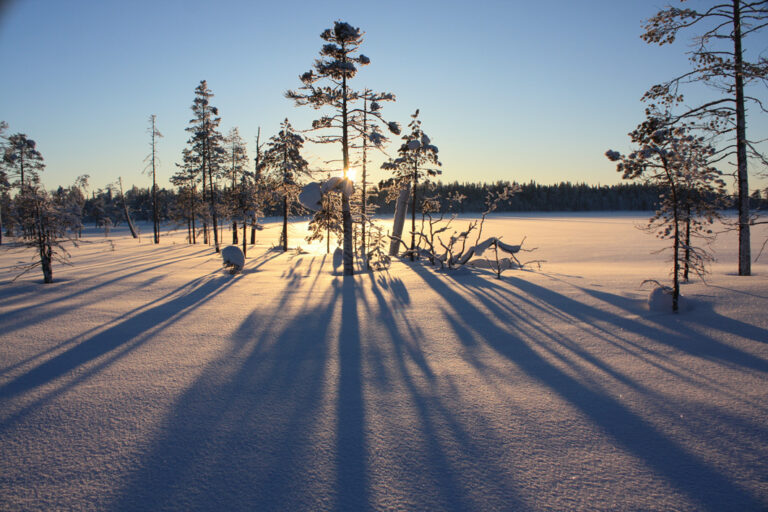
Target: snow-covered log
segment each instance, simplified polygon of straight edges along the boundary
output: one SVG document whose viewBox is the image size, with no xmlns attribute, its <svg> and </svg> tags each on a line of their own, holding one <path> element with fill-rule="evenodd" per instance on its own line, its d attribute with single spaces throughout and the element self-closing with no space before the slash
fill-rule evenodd
<svg viewBox="0 0 768 512">
<path fill-rule="evenodd" d="M 455 256 L 451 263 L 462 265 L 466 265 L 473 257 L 480 257 L 490 247 L 495 246 L 500 250 L 512 256 L 512 257 L 521 250 L 522 244 L 510 245 L 500 241 L 497 237 L 490 237 L 484 241 L 468 249 L 464 254 Z"/>
<path fill-rule="evenodd" d="M 303 187 L 299 195 L 299 202 L 306 208 L 313 211 L 317 211 L 321 209 L 322 196 L 323 192 L 320 184 L 316 182 L 311 182 Z"/>
</svg>

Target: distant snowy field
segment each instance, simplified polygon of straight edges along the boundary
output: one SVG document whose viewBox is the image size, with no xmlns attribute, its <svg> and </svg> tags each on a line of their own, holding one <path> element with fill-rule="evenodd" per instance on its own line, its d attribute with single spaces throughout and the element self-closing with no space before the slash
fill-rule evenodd
<svg viewBox="0 0 768 512">
<path fill-rule="evenodd" d="M 152 245 L 149 225 L 139 243 L 119 228 L 108 239 L 89 228 L 88 243 L 72 250 L 72 267 L 54 266 L 54 284 L 43 285 L 39 270 L 12 282 L 16 262 L 28 260 L 27 253 L 0 247 L 0 510 L 767 510 L 768 496 L 768 253 L 753 266 L 754 277 L 736 277 L 735 232 L 721 235 L 714 247 L 717 258 L 706 284 L 698 279 L 682 288 L 694 308 L 678 315 L 648 311 L 643 279 L 669 280 L 666 257 L 650 253 L 665 244 L 635 228 L 645 215 L 536 215 L 492 217 L 483 233 L 539 249 L 520 258 L 547 260 L 529 271 L 507 271 L 500 281 L 486 271 L 442 274 L 424 265 L 395 261 L 389 271 L 344 278 L 335 274 L 330 255 L 303 242 L 306 223 L 291 224 L 291 246 L 302 245 L 308 254 L 268 252 L 279 236 L 277 222 L 260 231 L 241 274 L 222 272 L 221 259 L 209 246 L 185 244 L 186 231 L 164 233 L 159 246 Z M 753 229 L 753 250 L 757 255 L 768 229 Z"/>
</svg>

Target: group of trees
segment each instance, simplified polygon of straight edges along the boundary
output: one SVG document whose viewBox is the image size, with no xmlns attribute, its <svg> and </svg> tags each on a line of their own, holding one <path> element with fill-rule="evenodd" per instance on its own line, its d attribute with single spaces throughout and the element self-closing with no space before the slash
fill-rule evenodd
<svg viewBox="0 0 768 512">
<path fill-rule="evenodd" d="M 652 86 L 641 99 L 646 103 L 646 117 L 629 136 L 637 149 L 626 156 L 612 150 L 606 152 L 624 178 L 660 187 L 663 193 L 656 215 L 649 221 L 649 229 L 660 237 L 671 241 L 673 268 L 673 310 L 678 311 L 680 279 L 687 279 L 690 268 L 701 270 L 708 256 L 707 252 L 693 245 L 692 237 L 711 237 L 712 233 L 707 227 L 716 217 L 725 186 L 718 164 L 726 162 L 735 164 L 736 199 L 739 254 L 738 273 L 744 276 L 751 274 L 750 226 L 757 222 L 751 214 L 748 181 L 748 167 L 750 160 L 766 166 L 768 159 L 759 152 L 757 143 L 747 136 L 747 104 L 751 103 L 758 113 L 768 113 L 760 99 L 749 94 L 749 85 L 768 83 L 768 59 L 758 53 L 754 62 L 746 59 L 745 42 L 768 27 L 768 1 L 727 0 L 699 10 L 669 6 L 647 20 L 642 38 L 648 43 L 662 45 L 674 42 L 680 33 L 689 29 L 701 29 L 693 38 L 693 48 L 689 53 L 691 69 L 663 83 Z M 710 97 L 692 105 L 685 101 L 684 90 L 692 84 L 707 85 L 714 94 Z"/>
<path fill-rule="evenodd" d="M 68 230 L 76 232 L 81 228 L 81 213 L 84 200 L 82 185 L 87 182 L 87 176 L 82 177 L 71 187 L 59 190 L 53 194 L 46 191 L 40 183 L 40 174 L 46 167 L 36 142 L 23 133 L 6 136 L 7 124 L 0 121 L 0 141 L 2 152 L 0 164 L 0 245 L 3 233 L 19 232 L 22 243 L 34 249 L 36 254 L 30 264 L 21 266 L 24 273 L 40 265 L 46 284 L 53 281 L 52 266 L 53 261 L 66 258 L 68 254 L 61 243 Z"/>
<path fill-rule="evenodd" d="M 87 194 L 87 177 L 52 194 L 44 191 L 38 178 L 45 165 L 35 142 L 22 133 L 6 136 L 7 125 L 2 124 L 2 167 L 0 171 L 0 233 L 17 231 L 27 242 L 37 244 L 43 261 L 67 230 L 79 232 L 83 222 L 93 221 L 107 229 L 124 219 L 131 225 L 131 216 L 153 219 L 153 242 L 160 243 L 160 222 L 169 219 L 186 224 L 190 243 L 196 243 L 199 235 L 218 252 L 223 241 L 220 220 L 231 221 L 233 244 L 239 244 L 238 225 L 241 221 L 243 251 L 247 250 L 246 227 L 250 223 L 253 244 L 259 216 L 278 213 L 284 217 L 280 248 L 288 250 L 288 217 L 303 211 L 298 199 L 303 181 L 323 180 L 307 240 L 330 240 L 332 233 L 342 240 L 344 274 L 352 274 L 355 254 L 367 257 L 372 213 L 389 211 L 392 199 L 406 193 L 411 210 L 410 255 L 415 257 L 417 242 L 416 212 L 443 211 L 451 204 L 461 211 L 480 211 L 493 190 L 515 190 L 497 209 L 501 211 L 540 210 L 636 209 L 659 208 L 649 227 L 674 241 L 675 300 L 678 294 L 678 273 L 702 268 L 703 254 L 693 246 L 690 237 L 709 236 L 704 226 L 715 218 L 718 209 L 728 205 L 728 195 L 717 164 L 735 157 L 739 243 L 739 274 L 750 274 L 749 228 L 755 221 L 751 214 L 747 170 L 749 158 L 768 163 L 746 134 L 746 104 L 751 101 L 764 112 L 761 101 L 745 93 L 746 86 L 767 79 L 768 61 L 763 57 L 752 63 L 744 59 L 743 41 L 768 25 L 767 2 L 730 0 L 701 12 L 669 6 L 647 21 L 642 37 L 651 44 L 672 43 L 680 31 L 710 23 L 698 37 L 690 58 L 694 69 L 664 83 L 652 86 L 644 97 L 647 118 L 629 136 L 638 149 L 625 156 L 609 149 L 607 155 L 632 184 L 604 187 L 565 183 L 550 186 L 501 182 L 489 185 L 432 182 L 440 173 L 437 147 L 422 128 L 417 109 L 395 154 L 381 166 L 393 176 L 375 187 L 368 181 L 371 151 L 384 151 L 389 134 L 400 135 L 400 124 L 384 119 L 381 104 L 395 100 L 393 93 L 356 89 L 351 85 L 360 67 L 371 63 L 360 51 L 364 36 L 360 29 L 339 20 L 319 36 L 324 42 L 312 69 L 300 75 L 301 87 L 285 93 L 298 106 L 309 106 L 320 113 L 306 130 L 295 130 L 287 119 L 265 145 L 257 134 L 254 162 L 248 159 L 246 145 L 236 127 L 225 136 L 219 130 L 221 119 L 210 88 L 204 79 L 195 89 L 187 145 L 171 179 L 175 192 L 158 188 L 156 146 L 160 134 L 154 114 L 150 119 L 150 151 L 146 170 L 152 174 L 152 188 L 122 190 L 122 183 Z M 341 177 L 332 177 L 330 168 L 311 172 L 302 151 L 305 142 L 336 144 L 340 150 Z M 680 91 L 691 81 L 712 85 L 717 94 L 709 100 L 690 107 Z M 363 170 L 355 188 L 348 171 L 353 165 Z M 56 229 L 43 230 L 46 220 L 59 219 Z"/>
</svg>

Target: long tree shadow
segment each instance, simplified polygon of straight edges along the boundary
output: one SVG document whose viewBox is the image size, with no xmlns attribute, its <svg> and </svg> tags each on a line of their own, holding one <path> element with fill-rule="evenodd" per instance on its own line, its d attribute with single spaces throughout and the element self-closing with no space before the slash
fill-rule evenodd
<svg viewBox="0 0 768 512">
<path fill-rule="evenodd" d="M 614 327 L 606 332 L 629 331 L 671 346 L 695 356 L 716 360 L 762 372 L 768 372 L 768 361 L 755 355 L 727 345 L 718 340 L 703 335 L 684 322 L 684 317 L 676 317 L 666 324 L 660 323 L 665 316 L 653 315 L 646 315 L 642 321 L 635 316 L 642 313 L 639 302 L 616 294 L 580 287 L 575 288 L 607 303 L 622 308 L 633 315 L 621 316 L 604 309 L 594 307 L 552 290 L 523 279 L 509 276 L 505 279 L 511 286 L 529 296 L 580 321 L 594 325 L 605 324 Z M 750 337 L 756 341 L 764 341 L 768 336 L 768 330 L 733 320 L 722 319 L 724 324 L 715 327 L 736 335 Z M 490 287 L 499 290 L 504 289 L 484 279 L 470 275 L 464 282 L 471 283 L 470 288 L 482 289 Z M 712 323 L 711 318 L 702 320 Z M 669 332 L 675 333 L 672 337 Z"/>
<path fill-rule="evenodd" d="M 328 374 L 332 347 L 329 341 L 337 335 L 330 330 L 331 321 L 345 290 L 338 286 L 329 289 L 310 305 L 302 304 L 286 289 L 272 291 L 280 299 L 271 307 L 257 305 L 227 342 L 230 348 L 223 356 L 209 363 L 196 380 L 182 394 L 159 431 L 159 435 L 110 508 L 114 510 L 326 510 L 342 503 L 365 503 L 363 463 L 358 460 L 364 445 L 362 434 L 361 396 L 355 378 L 347 369 L 340 369 L 340 384 L 349 395 L 346 400 L 333 401 L 333 376 Z M 333 487 L 336 481 L 344 482 L 348 487 L 319 501 L 306 488 Z M 356 473 L 328 470 L 341 464 L 350 465 Z M 355 354 L 353 349 L 345 361 L 354 373 Z M 342 334 L 351 337 L 340 344 L 356 341 L 354 333 L 348 330 Z M 292 312 L 284 322 L 274 311 Z M 341 417 L 346 422 L 342 429 L 338 422 Z"/>
<path fill-rule="evenodd" d="M 70 300 L 80 297 L 84 297 L 88 299 L 77 305 L 81 306 L 98 301 L 102 299 L 98 294 L 90 295 L 95 292 L 122 281 L 133 278 L 141 274 L 153 271 L 193 258 L 198 255 L 199 251 L 192 254 L 187 254 L 152 265 L 148 267 L 142 264 L 122 268 L 102 274 L 101 277 L 114 273 L 118 275 L 104 281 L 100 281 L 92 285 L 61 295 L 56 294 L 56 290 L 51 288 L 50 299 L 38 302 L 32 307 L 21 310 L 17 309 L 12 309 L 6 312 L 0 313 L 0 329 L 3 333 L 8 334 L 37 322 L 41 316 L 50 319 L 69 313 L 73 306 Z M 138 270 L 128 271 L 133 268 L 138 268 Z"/>
<path fill-rule="evenodd" d="M 721 315 L 714 310 L 713 304 L 699 302 L 694 305 L 696 314 L 695 319 L 700 325 L 747 339 L 762 344 L 768 343 L 768 329 L 764 328 Z M 637 313 L 641 308 L 639 301 L 630 299 L 614 294 L 587 288 L 579 288 L 584 292 L 607 303 L 613 304 L 627 311 Z M 724 346 L 699 346 L 689 348 L 712 352 L 720 352 L 724 351 Z M 737 351 L 726 355 L 737 365 L 736 360 L 743 359 L 745 355 Z M 768 298 L 752 294 L 755 300 L 760 302 L 764 305 L 763 310 L 768 306 Z M 686 314 L 682 313 L 679 317 L 681 323 L 686 323 Z M 652 321 L 664 316 L 649 315 L 648 319 Z M 766 371 L 764 364 L 760 370 Z"/>
<path fill-rule="evenodd" d="M 408 365 L 415 362 L 420 376 L 430 374 L 428 362 L 410 337 L 416 333 L 407 326 L 402 331 L 396 324 L 393 311 L 405 296 L 400 282 L 388 301 L 382 288 L 375 287 L 373 303 L 369 303 L 362 285 L 369 277 L 334 277 L 318 286 L 325 259 L 311 279 L 295 280 L 300 266 L 283 276 L 283 289 L 270 291 L 275 302 L 254 307 L 228 342 L 230 349 L 210 363 L 177 400 L 150 449 L 141 456 L 139 465 L 109 509 L 120 510 L 367 510 L 384 506 L 374 491 L 409 492 L 408 501 L 391 503 L 417 510 L 468 510 L 477 504 L 467 497 L 472 486 L 456 464 L 457 453 L 472 462 L 474 473 L 486 476 L 476 487 L 502 490 L 505 505 L 520 504 L 509 487 L 496 481 L 503 470 L 487 460 L 487 448 L 480 450 L 435 390 L 428 394 L 421 390 Z M 380 453 L 383 447 L 370 444 L 388 435 L 379 415 L 375 424 L 367 417 L 371 407 L 366 392 L 373 384 L 366 371 L 378 358 L 394 353 L 396 359 L 391 378 L 401 380 L 408 394 L 394 406 L 415 408 L 419 435 L 409 440 L 419 452 Z M 402 467 L 372 468 L 383 454 L 402 463 Z M 374 346 L 365 328 L 382 328 L 375 338 L 387 346 Z M 443 444 L 445 436 L 459 445 L 450 455 Z M 408 476 L 403 479 L 392 478 L 402 470 Z"/>
<path fill-rule="evenodd" d="M 410 304 L 410 296 L 400 279 L 381 274 L 377 278 L 370 274 L 371 288 L 376 303 L 371 305 L 361 301 L 368 315 L 379 316 L 378 326 L 387 330 L 389 344 L 385 347 L 367 346 L 369 354 L 365 362 L 370 366 L 378 366 L 380 374 L 389 374 L 378 378 L 379 387 L 405 387 L 407 399 L 400 406 L 408 404 L 412 407 L 417 422 L 416 439 L 409 440 L 413 450 L 399 454 L 398 460 L 410 480 L 409 484 L 422 490 L 409 496 L 409 509 L 424 510 L 464 511 L 478 508 L 477 496 L 472 496 L 474 490 L 482 489 L 484 507 L 520 510 L 527 508 L 514 487 L 510 470 L 495 463 L 489 452 L 498 450 L 506 443 L 495 435 L 492 428 L 481 429 L 475 421 L 470 433 L 457 415 L 467 405 L 458 403 L 456 392 L 446 397 L 420 342 L 429 335 L 412 325 L 408 318 L 414 311 L 403 309 L 404 305 Z M 489 450 L 478 442 L 476 436 L 489 441 L 495 449 Z M 385 365 L 380 362 L 389 357 L 394 358 L 394 365 Z M 400 482 L 400 487 L 407 487 L 406 482 Z M 385 295 L 385 291 L 390 292 L 390 299 Z"/>
<path fill-rule="evenodd" d="M 67 346 L 78 342 L 99 332 L 103 328 L 99 326 L 87 330 L 71 338 L 4 368 L 0 369 L 0 375 L 7 374 L 19 367 L 46 356 Z M 132 318 L 137 314 L 151 306 L 163 304 L 168 299 L 177 296 L 198 285 L 202 279 L 207 279 L 220 273 L 216 271 L 207 277 L 195 280 L 180 287 L 150 302 L 123 313 L 110 322 L 112 329 L 120 322 L 126 321 Z M 266 254 L 248 261 L 241 275 L 246 275 L 257 271 L 263 265 L 278 255 L 275 254 Z M 49 318 L 58 314 L 63 314 L 71 310 L 72 306 L 63 306 L 53 312 L 45 311 L 45 317 Z M 29 313 L 33 318 L 41 315 L 33 312 Z M 9 329 L 8 326 L 3 326 L 0 320 L 0 328 Z M 14 328 L 20 328 L 24 326 L 19 324 Z M 83 291 L 79 291 L 74 293 L 80 295 Z M 92 288 L 98 288 L 104 285 L 99 285 Z M 141 271 L 131 275 L 139 275 Z M 126 278 L 121 276 L 115 280 Z M 86 304 L 80 304 L 81 308 Z M 36 309 L 42 305 L 36 305 Z"/>
<path fill-rule="evenodd" d="M 423 280 L 448 303 L 456 316 L 463 319 L 475 338 L 512 362 L 529 377 L 545 386 L 574 406 L 623 448 L 644 462 L 671 485 L 683 493 L 702 510 L 759 510 L 767 505 L 738 485 L 714 466 L 694 455 L 663 434 L 652 424 L 607 393 L 568 373 L 534 350 L 532 344 L 538 344 L 535 336 L 523 336 L 524 330 L 504 329 L 497 322 L 488 321 L 486 313 L 428 269 L 413 267 Z M 536 300 L 567 312 L 588 322 L 596 320 L 615 324 L 615 329 L 626 328 L 637 329 L 652 337 L 654 332 L 638 325 L 627 324 L 627 319 L 616 317 L 566 296 L 517 278 L 508 278 L 511 284 L 521 292 Z M 463 276 L 461 279 L 467 290 L 490 286 L 488 280 L 475 276 Z M 749 368 L 762 369 L 764 364 L 731 354 L 726 356 Z M 499 308 L 488 297 L 481 294 L 473 294 L 486 308 Z"/>
<path fill-rule="evenodd" d="M 163 329 L 187 315 L 235 282 L 227 276 L 207 275 L 181 287 L 173 293 L 173 297 L 166 301 L 158 300 L 156 304 L 84 339 L 77 344 L 0 386 L 0 400 L 7 401 L 28 392 L 43 388 L 61 379 L 66 380 L 52 389 L 45 389 L 43 395 L 0 421 L 0 429 L 4 430 L 49 400 L 88 378 L 134 350 Z"/>
<path fill-rule="evenodd" d="M 336 486 L 338 494 L 336 510 L 365 510 L 369 505 L 368 461 L 365 432 L 366 424 L 363 390 L 361 336 L 358 312 L 357 281 L 351 277 L 341 277 L 341 321 L 338 346 L 339 378 L 337 395 Z M 339 287 L 337 278 L 334 282 L 334 286 Z"/>
</svg>

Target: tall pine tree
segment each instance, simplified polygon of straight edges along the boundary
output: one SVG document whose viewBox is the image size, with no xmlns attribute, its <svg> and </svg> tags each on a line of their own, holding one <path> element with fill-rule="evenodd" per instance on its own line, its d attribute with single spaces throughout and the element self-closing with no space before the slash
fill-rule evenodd
<svg viewBox="0 0 768 512">
<path fill-rule="evenodd" d="M 356 74 L 359 66 L 370 64 L 369 58 L 358 52 L 363 40 L 363 32 L 346 22 L 336 21 L 333 27 L 322 32 L 320 36 L 325 42 L 320 51 L 320 58 L 316 60 L 314 68 L 300 76 L 302 86 L 297 90 L 288 90 L 285 95 L 299 106 L 308 105 L 316 109 L 329 107 L 332 112 L 313 122 L 312 129 L 327 129 L 339 130 L 338 135 L 320 137 L 314 141 L 325 143 L 340 143 L 342 148 L 342 162 L 343 178 L 347 180 L 350 164 L 350 128 L 352 104 L 361 97 L 347 84 Z M 352 187 L 342 187 L 343 259 L 344 275 L 352 275 L 354 271 L 354 256 L 352 240 L 352 221 L 349 192 Z"/>
<path fill-rule="evenodd" d="M 186 130 L 192 134 L 188 142 L 191 152 L 195 153 L 199 160 L 202 179 L 204 200 L 207 198 L 214 242 L 216 252 L 220 252 L 218 228 L 218 203 L 215 178 L 217 178 L 221 168 L 222 159 L 225 152 L 223 148 L 223 138 L 218 129 L 221 120 L 218 116 L 218 109 L 210 104 L 210 100 L 214 95 L 208 87 L 204 79 L 195 89 L 195 98 L 191 107 L 194 116 Z M 205 218 L 203 226 L 205 242 L 208 243 L 207 230 L 207 222 Z"/>
</svg>

